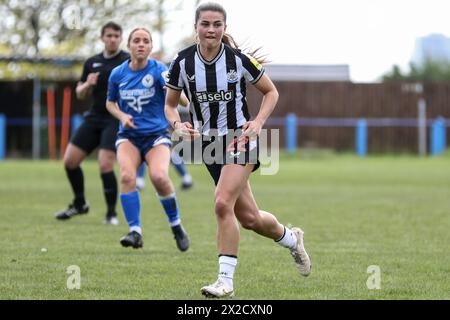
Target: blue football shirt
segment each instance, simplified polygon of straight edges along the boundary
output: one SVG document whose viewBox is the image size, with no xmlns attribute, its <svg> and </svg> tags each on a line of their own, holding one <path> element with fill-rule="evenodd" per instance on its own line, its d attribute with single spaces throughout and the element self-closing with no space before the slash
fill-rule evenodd
<svg viewBox="0 0 450 320">
<path fill-rule="evenodd" d="M 125 132 L 134 135 L 141 135 L 152 134 L 166 130 L 169 125 L 165 117 L 164 109 L 165 99 L 165 91 L 167 72 L 167 67 L 163 64 L 153 59 L 149 59 L 146 68 L 139 70 L 133 70 L 129 68 L 130 59 L 113 69 L 109 78 L 107 100 L 117 103 L 122 111 L 133 116 L 133 120 L 138 129 L 127 128 L 123 128 L 122 124 L 119 125 L 119 132 Z"/>
</svg>

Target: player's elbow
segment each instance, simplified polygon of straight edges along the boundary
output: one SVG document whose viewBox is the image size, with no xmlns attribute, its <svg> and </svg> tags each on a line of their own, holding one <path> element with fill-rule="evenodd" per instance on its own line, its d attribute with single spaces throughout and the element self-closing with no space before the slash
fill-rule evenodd
<svg viewBox="0 0 450 320">
<path fill-rule="evenodd" d="M 274 87 L 273 88 L 273 89 L 269 91 L 269 93 L 271 96 L 275 104 L 278 102 L 279 96 L 278 90 Z"/>
<path fill-rule="evenodd" d="M 113 114 L 114 112 L 114 103 L 110 101 L 106 101 L 106 108 L 109 113 Z"/>
<path fill-rule="evenodd" d="M 189 101 L 185 96 L 181 96 L 180 99 L 180 103 L 183 107 L 187 107 L 189 105 Z"/>
<path fill-rule="evenodd" d="M 82 90 L 80 89 L 82 88 L 77 87 L 76 90 L 75 89 L 77 99 L 82 100 L 84 100 L 86 97 L 86 95 L 84 91 Z"/>
</svg>

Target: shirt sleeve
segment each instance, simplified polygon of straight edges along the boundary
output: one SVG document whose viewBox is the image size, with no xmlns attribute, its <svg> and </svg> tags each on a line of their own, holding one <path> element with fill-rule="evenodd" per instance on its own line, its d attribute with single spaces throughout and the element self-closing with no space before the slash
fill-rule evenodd
<svg viewBox="0 0 450 320">
<path fill-rule="evenodd" d="M 113 102 L 118 102 L 119 97 L 118 92 L 117 73 L 117 69 L 113 69 L 113 70 L 110 75 L 108 82 L 108 89 L 107 96 L 107 100 Z"/>
<path fill-rule="evenodd" d="M 242 54 L 241 56 L 243 68 L 244 68 L 244 72 L 243 73 L 246 80 L 253 84 L 257 83 L 264 73 L 265 71 L 264 67 L 254 58 L 245 54 Z"/>
<path fill-rule="evenodd" d="M 172 62 L 169 68 L 168 75 L 168 80 L 166 84 L 169 87 L 175 90 L 180 91 L 184 88 L 184 85 L 181 74 L 180 60 L 177 56 Z"/>
<path fill-rule="evenodd" d="M 89 61 L 90 60 L 86 60 L 83 66 L 82 76 L 81 74 L 80 82 L 86 82 L 88 76 L 90 72 L 89 71 L 88 65 Z"/>
<path fill-rule="evenodd" d="M 159 65 L 160 65 L 159 71 L 160 73 L 159 82 L 161 87 L 164 88 L 165 88 L 168 81 L 168 69 L 165 64 L 160 63 Z"/>
</svg>

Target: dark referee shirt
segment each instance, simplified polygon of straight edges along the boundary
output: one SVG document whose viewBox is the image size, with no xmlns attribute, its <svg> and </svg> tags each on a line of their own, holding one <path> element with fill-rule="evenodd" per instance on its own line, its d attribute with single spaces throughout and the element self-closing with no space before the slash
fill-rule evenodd
<svg viewBox="0 0 450 320">
<path fill-rule="evenodd" d="M 93 104 L 90 110 L 90 114 L 111 116 L 106 107 L 106 102 L 108 83 L 109 76 L 112 70 L 126 60 L 130 58 L 130 54 L 122 50 L 113 57 L 107 58 L 103 57 L 103 52 L 91 57 L 84 63 L 83 72 L 80 81 L 85 82 L 89 74 L 92 73 L 99 72 L 99 75 L 97 85 L 93 87 L 92 96 L 93 100 Z"/>
<path fill-rule="evenodd" d="M 203 58 L 197 45 L 189 47 L 179 53 L 169 68 L 169 79 L 167 86 L 176 90 L 183 90 L 190 101 L 190 114 L 194 127 L 207 136 L 211 129 L 217 130 L 220 136 L 227 134 L 228 129 L 236 129 L 244 125 L 250 118 L 246 98 L 246 80 L 255 85 L 264 73 L 264 68 L 253 58 L 222 43 L 221 49 L 216 57 L 211 61 L 207 61 Z"/>
</svg>

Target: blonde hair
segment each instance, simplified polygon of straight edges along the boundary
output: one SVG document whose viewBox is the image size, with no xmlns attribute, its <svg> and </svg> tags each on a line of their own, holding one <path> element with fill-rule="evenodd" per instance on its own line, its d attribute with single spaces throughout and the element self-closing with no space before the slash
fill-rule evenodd
<svg viewBox="0 0 450 320">
<path fill-rule="evenodd" d="M 140 30 L 144 31 L 148 33 L 150 38 L 150 41 L 152 41 L 152 37 L 151 33 L 147 28 L 143 27 L 138 27 L 134 29 L 130 32 L 127 42 L 128 47 L 129 46 L 132 38 L 132 36 L 135 32 Z"/>
</svg>

